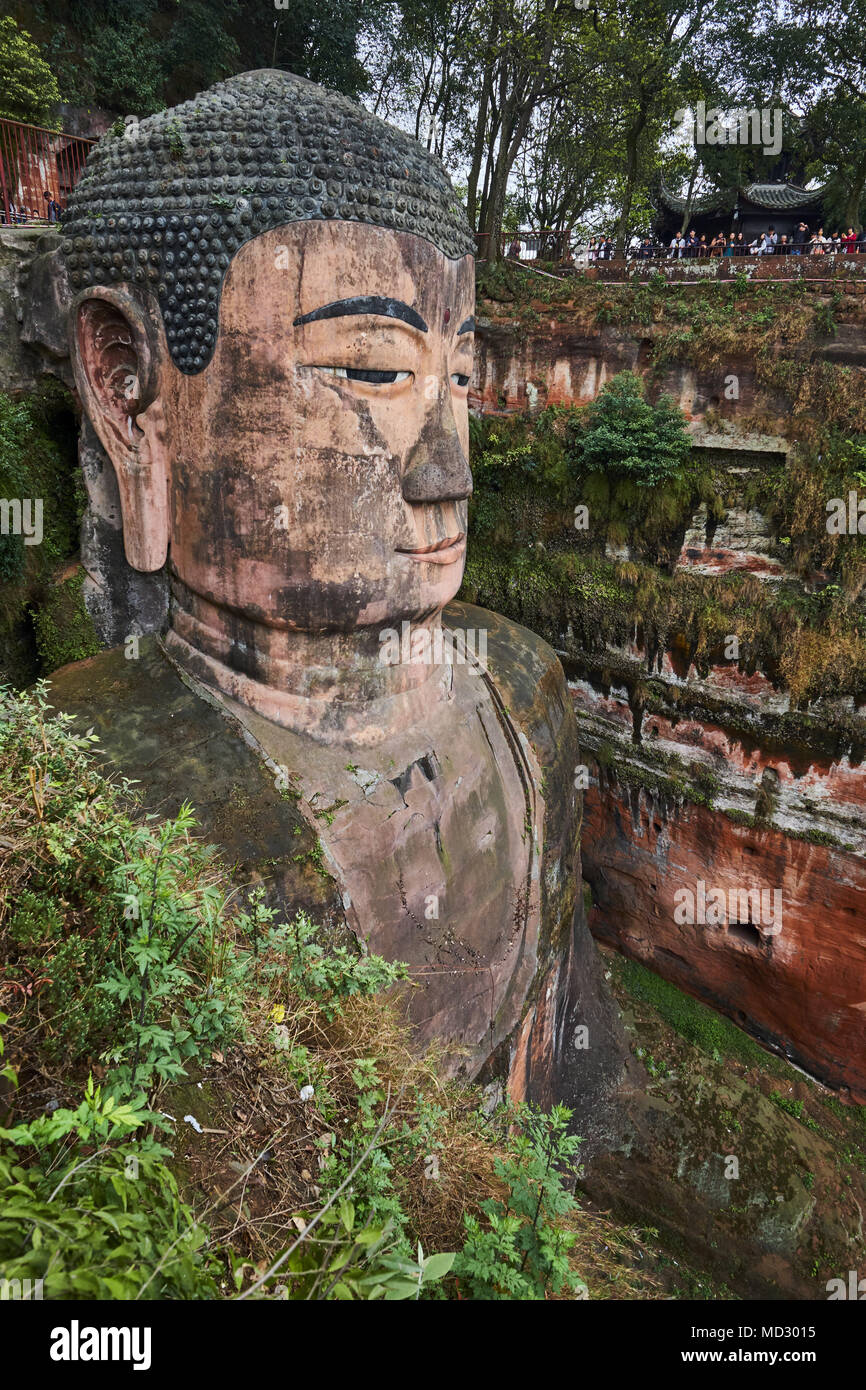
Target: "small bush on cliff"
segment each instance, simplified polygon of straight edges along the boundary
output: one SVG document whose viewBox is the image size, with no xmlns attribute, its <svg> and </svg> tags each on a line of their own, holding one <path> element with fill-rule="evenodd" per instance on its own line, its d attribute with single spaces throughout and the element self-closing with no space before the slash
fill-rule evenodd
<svg viewBox="0 0 866 1390">
<path fill-rule="evenodd" d="M 496 1172 L 507 1188 L 504 1199 L 489 1199 L 481 1204 L 486 1222 L 471 1214 L 465 1218 L 467 1238 L 453 1269 L 462 1290 L 475 1300 L 508 1299 L 533 1300 L 584 1289 L 583 1281 L 570 1269 L 568 1255 L 576 1237 L 563 1229 L 561 1223 L 578 1205 L 563 1183 L 559 1171 L 573 1168 L 580 1139 L 567 1133 L 571 1113 L 563 1106 L 555 1106 L 548 1116 L 522 1104 L 515 1109 L 510 1155 L 496 1162 Z"/>
<path fill-rule="evenodd" d="M 578 443 L 580 466 L 588 471 L 627 475 L 644 488 L 677 479 L 685 470 L 690 458 L 691 442 L 686 430 L 684 417 L 670 397 L 664 395 L 653 405 L 646 400 L 642 378 L 631 372 L 623 372 L 614 377 L 588 408 L 585 429 Z"/>
<path fill-rule="evenodd" d="M 0 1129 L 0 1265 L 7 1280 L 41 1281 L 40 1296 L 49 1299 L 134 1299 L 146 1293 L 149 1298 L 203 1298 L 217 1295 L 218 1262 L 204 1249 L 207 1233 L 180 1197 L 177 1181 L 165 1162 L 171 1152 L 145 1131 L 153 1124 L 168 1127 L 144 1107 L 143 1096 L 120 1106 L 90 1079 L 77 1109 L 59 1109 L 11 1129 Z M 8 1020 L 0 1013 L 0 1026 Z"/>
</svg>

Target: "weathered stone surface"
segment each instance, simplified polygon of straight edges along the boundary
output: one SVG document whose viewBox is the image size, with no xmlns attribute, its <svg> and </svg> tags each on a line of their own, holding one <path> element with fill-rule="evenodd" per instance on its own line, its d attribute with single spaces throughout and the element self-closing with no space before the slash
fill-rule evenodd
<svg viewBox="0 0 866 1390">
<path fill-rule="evenodd" d="M 815 718 L 794 719 L 786 701 L 758 671 L 749 676 L 733 663 L 699 674 L 675 670 L 667 655 L 654 679 L 655 703 L 651 710 L 636 707 L 632 692 L 646 661 L 637 650 L 621 667 L 628 684 L 603 688 L 591 663 L 569 683 L 579 718 L 581 746 L 594 756 L 592 782 L 586 794 L 583 833 L 584 872 L 595 893 L 590 923 L 595 933 L 725 1013 L 827 1083 L 866 1097 L 866 945 L 862 909 L 866 877 L 866 788 L 861 747 Z M 696 893 L 698 883 L 724 891 L 729 905 L 719 926 L 677 922 L 678 892 Z M 741 914 L 739 897 L 731 910 L 730 891 L 780 892 L 781 931 L 767 930 L 758 913 Z M 659 707 L 662 691 L 670 696 L 667 710 Z"/>
<path fill-rule="evenodd" d="M 151 573 L 141 573 L 128 563 L 124 549 L 121 507 L 115 471 L 88 419 L 85 415 L 80 423 L 79 458 L 88 498 L 88 506 L 82 519 L 81 536 L 81 560 L 87 574 L 83 588 L 84 600 L 100 641 L 107 647 L 115 646 L 130 636 L 159 632 L 165 623 L 168 607 L 168 575 L 164 568 Z"/>
<path fill-rule="evenodd" d="M 26 303 L 25 287 L 27 267 L 38 253 L 39 236 L 25 228 L 17 232 L 7 229 L 0 232 L 0 390 L 14 393 L 34 390 L 38 382 L 42 366 L 39 354 L 24 342 L 21 335 L 21 321 L 24 316 Z"/>
<path fill-rule="evenodd" d="M 142 783 L 147 807 L 168 815 L 187 799 L 195 805 L 204 836 L 219 845 L 244 882 L 265 882 L 272 901 L 288 914 L 304 906 L 332 923 L 344 922 L 377 953 L 409 961 L 414 985 L 407 1002 L 420 1043 L 436 1039 L 445 1045 L 449 1068 L 470 1074 L 509 1075 L 512 1094 L 546 1103 L 566 1098 L 590 1133 L 623 1066 L 622 1040 L 583 915 L 573 769 L 577 754 L 574 722 L 558 660 L 539 638 L 491 614 L 457 604 L 449 613 L 456 627 L 488 627 L 489 675 L 457 665 L 449 712 L 377 749 L 315 744 L 231 702 L 219 702 L 176 669 L 152 640 L 142 642 L 140 660 L 127 660 L 119 648 L 54 675 L 51 698 L 86 727 L 93 725 L 112 764 Z M 588 1028 L 588 1046 L 574 1044 L 578 1027 Z M 289 776 L 289 794 L 275 789 L 280 772 Z M 431 897 L 437 900 L 438 918 L 425 912 Z"/>
<path fill-rule="evenodd" d="M 708 528 L 707 505 L 702 504 L 686 531 L 677 567 L 714 575 L 744 571 L 764 580 L 777 580 L 784 577 L 786 567 L 772 553 L 774 543 L 766 518 L 756 509 L 731 508 L 717 524 Z"/>
<path fill-rule="evenodd" d="M 866 1179 L 853 1158 L 859 1148 L 846 1142 L 857 1122 L 826 1108 L 823 1090 L 777 1062 L 772 1076 L 761 1063 L 734 1055 L 710 1055 L 677 1032 L 638 994 L 630 993 L 623 963 L 604 950 L 633 1051 L 613 1127 L 603 1148 L 592 1155 L 581 1178 L 581 1189 L 607 1212 L 657 1228 L 676 1269 L 695 1261 L 719 1283 L 717 1296 L 763 1299 L 827 1299 L 827 1281 L 857 1264 L 862 1246 Z M 721 1030 L 715 1037 L 722 1047 L 731 1042 Z"/>
<path fill-rule="evenodd" d="M 55 361 L 64 371 L 69 384 L 73 381 L 69 365 L 68 310 L 71 296 L 60 249 L 60 233 L 47 232 L 37 242 L 37 253 L 28 266 L 23 296 L 23 314 L 21 328 L 21 340 Z"/>
<path fill-rule="evenodd" d="M 485 414 L 542 408 L 554 404 L 587 405 L 617 373 L 627 370 L 645 374 L 652 368 L 651 395 L 664 392 L 672 396 L 690 421 L 702 422 L 710 410 L 735 428 L 739 418 L 760 410 L 783 432 L 787 409 L 783 396 L 759 384 L 755 358 L 731 352 L 722 369 L 715 361 L 668 362 L 655 366 L 652 357 L 653 342 L 649 328 L 645 335 L 610 325 L 579 326 L 551 315 L 543 307 L 538 310 L 541 322 L 528 327 L 517 319 L 499 318 L 480 317 L 471 395 L 472 408 Z M 725 382 L 732 374 L 737 380 L 737 397 L 733 401 L 725 397 Z"/>
<path fill-rule="evenodd" d="M 586 795 L 583 834 L 584 872 L 594 891 L 590 924 L 597 935 L 733 1018 L 737 1023 L 829 1085 L 847 1091 L 858 1103 L 866 1101 L 866 941 L 860 908 L 866 886 L 866 864 L 861 856 L 791 838 L 781 831 L 736 825 L 721 812 L 687 802 L 670 804 L 642 789 L 616 782 L 601 774 Z M 686 888 L 697 897 L 700 883 L 729 895 L 758 889 L 780 894 L 779 931 L 766 927 L 750 900 L 751 922 L 743 926 L 739 907 L 720 925 L 677 923 L 678 892 Z"/>
</svg>

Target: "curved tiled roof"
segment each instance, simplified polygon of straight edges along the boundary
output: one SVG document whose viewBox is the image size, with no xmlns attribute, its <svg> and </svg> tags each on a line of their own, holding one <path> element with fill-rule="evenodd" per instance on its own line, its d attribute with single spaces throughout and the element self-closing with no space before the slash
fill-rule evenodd
<svg viewBox="0 0 866 1390">
<path fill-rule="evenodd" d="M 820 200 L 825 192 L 826 184 L 813 189 L 807 189 L 793 184 L 763 183 L 754 183 L 745 186 L 740 190 L 742 197 L 757 206 L 774 210 L 785 211 L 808 206 Z"/>
<path fill-rule="evenodd" d="M 660 200 L 670 211 L 684 213 L 688 209 L 691 214 L 706 212 L 732 210 L 735 204 L 737 189 L 731 189 L 716 191 L 693 198 L 691 202 L 686 198 L 672 194 L 662 182 L 659 191 Z"/>
<path fill-rule="evenodd" d="M 659 189 L 660 200 L 671 212 L 696 214 L 734 210 L 738 196 L 757 207 L 769 210 L 788 211 L 809 206 L 822 198 L 826 185 L 813 189 L 807 189 L 793 184 L 771 183 L 754 183 L 698 196 L 689 204 L 687 199 L 673 194 L 662 183 Z"/>
</svg>

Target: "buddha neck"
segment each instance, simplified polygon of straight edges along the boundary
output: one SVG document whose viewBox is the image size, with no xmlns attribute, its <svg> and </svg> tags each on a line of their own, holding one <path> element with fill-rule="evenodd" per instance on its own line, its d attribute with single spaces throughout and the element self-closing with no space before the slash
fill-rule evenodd
<svg viewBox="0 0 866 1390">
<path fill-rule="evenodd" d="M 453 661 L 449 659 L 450 635 L 442 627 L 440 611 L 416 622 L 342 632 L 293 631 L 241 615 L 200 596 L 172 576 L 170 622 L 164 646 L 177 663 L 205 685 L 278 724 L 322 742 L 375 745 L 388 736 L 424 722 L 432 707 L 451 698 Z"/>
</svg>

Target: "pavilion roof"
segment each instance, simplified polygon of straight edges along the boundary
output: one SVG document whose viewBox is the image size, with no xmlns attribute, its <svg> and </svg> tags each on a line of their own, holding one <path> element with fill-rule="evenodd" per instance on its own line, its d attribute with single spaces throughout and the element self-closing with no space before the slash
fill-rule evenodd
<svg viewBox="0 0 866 1390">
<path fill-rule="evenodd" d="M 693 198 L 690 205 L 686 198 L 675 195 L 662 183 L 659 188 L 659 201 L 672 212 L 695 214 L 732 211 L 739 201 L 763 210 L 785 212 L 820 204 L 827 185 L 811 189 L 788 183 L 753 183 L 737 187 L 714 191 Z"/>
</svg>

